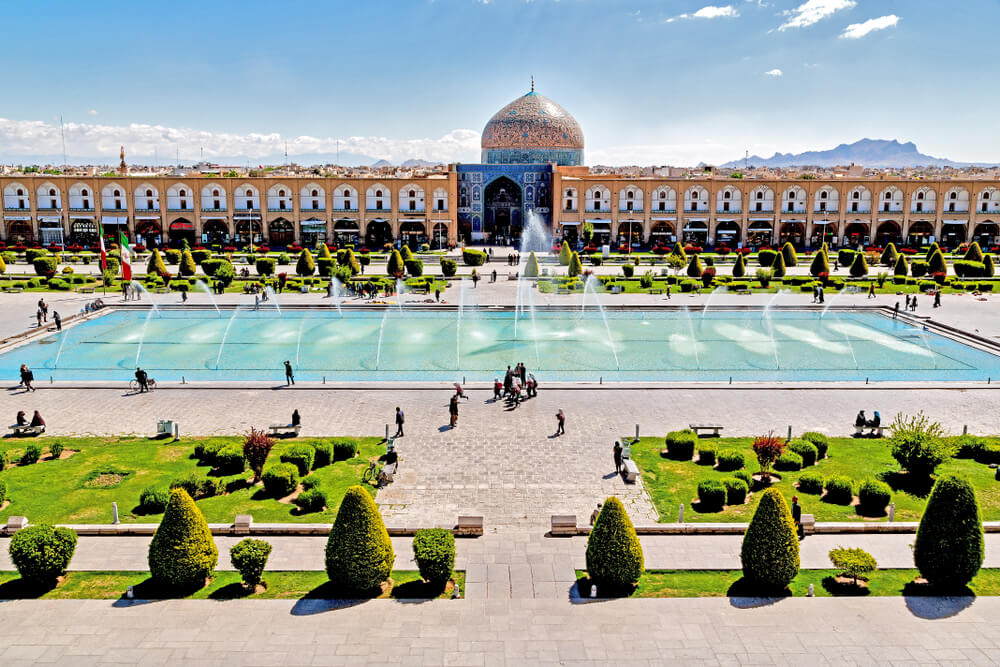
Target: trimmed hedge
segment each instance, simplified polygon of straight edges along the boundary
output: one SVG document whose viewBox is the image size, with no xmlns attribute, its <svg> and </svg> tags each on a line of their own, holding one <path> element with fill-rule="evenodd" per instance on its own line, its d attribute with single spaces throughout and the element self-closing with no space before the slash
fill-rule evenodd
<svg viewBox="0 0 1000 667">
<path fill-rule="evenodd" d="M 315 455 L 313 463 L 313 470 L 330 465 L 333 461 L 333 445 L 329 442 L 325 442 L 321 441 L 314 444 Z"/>
<path fill-rule="evenodd" d="M 159 513 L 164 511 L 169 501 L 169 493 L 164 490 L 151 487 L 147 487 L 140 492 L 139 503 L 139 507 L 142 512 L 148 514 L 152 514 Z"/>
<path fill-rule="evenodd" d="M 325 493 L 317 488 L 313 487 L 302 492 L 292 501 L 303 513 L 320 512 L 327 504 L 327 497 Z"/>
<path fill-rule="evenodd" d="M 744 469 L 745 463 L 745 457 L 743 453 L 734 449 L 726 449 L 718 452 L 716 456 L 717 460 L 717 468 L 721 471 L 731 471 Z"/>
<path fill-rule="evenodd" d="M 943 475 L 935 483 L 918 528 L 914 545 L 914 562 L 921 575 L 932 584 L 946 588 L 961 589 L 977 574 L 984 560 L 984 541 L 980 510 L 972 485 L 963 477 L 955 475 Z"/>
<path fill-rule="evenodd" d="M 726 504 L 730 506 L 742 504 L 745 502 L 749 489 L 748 483 L 742 479 L 734 477 L 723 480 L 726 492 Z"/>
<path fill-rule="evenodd" d="M 801 457 L 803 467 L 807 467 L 815 465 L 818 457 L 818 451 L 815 445 L 808 441 L 803 439 L 794 439 L 788 444 L 787 449 Z"/>
<path fill-rule="evenodd" d="M 799 545 L 795 526 L 785 499 L 775 487 L 765 490 L 746 532 L 741 547 L 741 559 L 743 574 L 751 583 L 764 588 L 783 590 L 797 574 L 800 566 Z"/>
<path fill-rule="evenodd" d="M 450 277 L 455 276 L 457 272 L 457 261 L 443 257 L 441 257 L 440 262 L 443 277 Z"/>
<path fill-rule="evenodd" d="M 692 460 L 697 440 L 695 432 L 689 429 L 669 432 L 665 438 L 665 444 L 667 452 L 669 458 L 676 460 Z"/>
<path fill-rule="evenodd" d="M 355 457 L 359 450 L 357 441 L 353 439 L 340 438 L 331 440 L 333 451 L 333 460 L 336 461 L 348 460 Z"/>
<path fill-rule="evenodd" d="M 9 554 L 12 562 L 22 578 L 29 583 L 37 585 L 53 585 L 60 576 L 64 575 L 74 553 L 78 535 L 71 529 L 42 524 L 37 526 L 30 526 L 16 532 L 9 542 Z"/>
<path fill-rule="evenodd" d="M 698 447 L 697 451 L 698 453 L 698 463 L 702 465 L 714 465 L 716 461 L 716 447 L 703 445 Z"/>
<path fill-rule="evenodd" d="M 450 578 L 454 567 L 455 555 L 455 539 L 452 532 L 441 528 L 419 529 L 413 538 L 412 547 L 415 560 L 422 578 L 427 581 L 434 584 L 444 586 Z"/>
<path fill-rule="evenodd" d="M 486 253 L 479 250 L 468 248 L 463 248 L 462 255 L 464 264 L 468 266 L 481 266 L 485 264 L 487 257 Z"/>
<path fill-rule="evenodd" d="M 28 465 L 36 463 L 40 458 L 43 449 L 38 445 L 33 443 L 27 445 L 19 461 L 19 465 Z"/>
<path fill-rule="evenodd" d="M 316 451 L 312 446 L 304 444 L 293 445 L 282 452 L 279 457 L 280 462 L 294 464 L 298 471 L 299 477 L 305 477 L 313 468 Z"/>
<path fill-rule="evenodd" d="M 826 480 L 825 485 L 826 494 L 824 497 L 824 501 L 836 504 L 849 505 L 853 499 L 853 484 L 849 477 L 842 475 L 834 475 Z"/>
<path fill-rule="evenodd" d="M 367 591 L 376 588 L 389 577 L 395 557 L 390 538 L 376 506 L 369 493 L 356 484 L 348 489 L 341 503 L 336 519 L 330 532 L 325 555 L 325 565 L 328 576 L 333 584 L 346 590 Z"/>
<path fill-rule="evenodd" d="M 700 507 L 700 511 L 706 512 L 717 511 L 721 510 L 725 503 L 727 494 L 726 489 L 722 481 L 715 479 L 709 479 L 699 482 L 697 489 Z"/>
<path fill-rule="evenodd" d="M 881 481 L 868 479 L 859 484 L 858 491 L 859 505 L 862 510 L 869 513 L 873 513 L 881 515 L 885 510 L 889 503 L 891 498 L 891 489 L 889 485 Z"/>
<path fill-rule="evenodd" d="M 798 480 L 798 491 L 803 493 L 820 495 L 822 493 L 825 481 L 824 477 L 820 473 L 808 472 L 801 475 Z"/>
<path fill-rule="evenodd" d="M 151 576 L 157 583 L 170 589 L 188 590 L 201 587 L 217 565 L 218 552 L 205 518 L 188 493 L 182 489 L 173 489 L 162 520 L 149 546 L 148 559 Z"/>
<path fill-rule="evenodd" d="M 214 465 L 221 474 L 230 475 L 242 473 L 245 469 L 245 461 L 243 451 L 241 446 L 236 444 L 231 444 L 219 449 L 215 455 Z"/>
<path fill-rule="evenodd" d="M 606 500 L 593 526 L 587 541 L 586 558 L 586 567 L 589 577 L 599 586 L 604 586 L 617 590 L 629 588 L 638 581 L 645 569 L 643 551 L 634 527 L 621 502 L 617 497 L 612 496 Z"/>
<path fill-rule="evenodd" d="M 796 471 L 801 469 L 803 465 L 803 460 L 801 456 L 791 451 L 783 452 L 774 463 L 775 470 L 792 471 Z"/>
<path fill-rule="evenodd" d="M 817 448 L 817 461 L 825 458 L 829 447 L 829 440 L 826 435 L 818 432 L 807 432 L 802 434 L 801 439 L 811 443 Z"/>
<path fill-rule="evenodd" d="M 283 462 L 269 465 L 263 470 L 262 477 L 263 484 L 265 489 L 269 495 L 275 498 L 282 498 L 294 492 L 298 485 L 299 481 L 299 477 L 298 468 L 292 463 Z"/>
</svg>

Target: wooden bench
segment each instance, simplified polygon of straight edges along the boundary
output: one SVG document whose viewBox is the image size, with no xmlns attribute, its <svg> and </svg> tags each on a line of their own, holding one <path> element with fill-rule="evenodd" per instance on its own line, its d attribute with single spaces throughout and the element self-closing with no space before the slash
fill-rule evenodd
<svg viewBox="0 0 1000 667">
<path fill-rule="evenodd" d="M 33 426 L 25 424 L 27 425 L 11 425 L 9 428 L 14 436 L 20 437 L 27 436 L 37 436 L 45 432 L 45 426 Z"/>
<path fill-rule="evenodd" d="M 292 434 L 296 437 L 298 435 L 302 425 L 282 424 L 271 424 L 269 428 L 271 435 L 277 436 L 283 434 Z"/>
<path fill-rule="evenodd" d="M 624 480 L 628 483 L 633 483 L 637 480 L 639 473 L 638 467 L 630 457 L 622 460 L 622 465 Z"/>
<path fill-rule="evenodd" d="M 693 431 L 700 437 L 720 437 L 721 431 L 724 427 L 719 425 L 697 424 L 689 424 L 689 428 Z M 704 435 L 701 432 L 703 431 L 707 432 Z M 708 433 L 709 430 L 712 433 Z"/>
<path fill-rule="evenodd" d="M 556 536 L 575 536 L 577 532 L 576 515 L 551 515 L 551 535 Z"/>
<path fill-rule="evenodd" d="M 749 295 L 751 294 L 751 290 L 747 289 L 740 289 L 735 291 L 736 294 L 741 295 Z"/>
<path fill-rule="evenodd" d="M 77 290 L 78 293 L 87 293 L 91 294 L 95 293 L 95 288 L 93 287 L 78 287 Z"/>
<path fill-rule="evenodd" d="M 566 288 L 557 288 L 556 293 L 562 295 L 564 294 L 567 295 L 572 293 L 572 291 Z"/>
<path fill-rule="evenodd" d="M 854 427 L 854 437 L 873 437 L 880 438 L 884 437 L 884 430 L 889 427 L 885 425 L 874 426 L 876 427 L 868 426 L 859 426 L 855 424 Z M 865 429 L 869 429 L 870 431 L 866 436 Z"/>
<path fill-rule="evenodd" d="M 169 288 L 164 287 L 160 287 L 155 289 L 155 293 L 160 294 L 166 294 L 169 292 Z"/>
<path fill-rule="evenodd" d="M 662 295 L 663 293 L 663 289 L 650 289 L 648 293 L 652 295 L 655 294 Z"/>
<path fill-rule="evenodd" d="M 21 293 L 24 289 L 21 287 L 9 286 L 5 286 L 3 289 L 4 292 L 15 293 Z"/>
</svg>

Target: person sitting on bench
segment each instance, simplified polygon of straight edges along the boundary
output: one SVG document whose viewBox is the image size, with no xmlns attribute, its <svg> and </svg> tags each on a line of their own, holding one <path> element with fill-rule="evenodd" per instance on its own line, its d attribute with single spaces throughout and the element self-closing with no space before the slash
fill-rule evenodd
<svg viewBox="0 0 1000 667">
<path fill-rule="evenodd" d="M 855 425 L 857 427 L 865 427 L 868 422 L 866 418 L 863 410 L 860 410 L 856 418 Z"/>
<path fill-rule="evenodd" d="M 30 425 L 32 427 L 40 427 L 44 432 L 45 426 L 45 422 L 41 416 L 38 410 L 35 410 Z"/>
<path fill-rule="evenodd" d="M 873 419 L 867 422 L 866 426 L 872 428 L 874 433 L 874 429 L 879 427 L 881 422 L 881 418 L 879 412 L 875 410 Z"/>
<path fill-rule="evenodd" d="M 292 414 L 291 423 L 291 427 L 296 427 L 300 426 L 301 421 L 299 413 L 297 409 L 295 409 Z"/>
<path fill-rule="evenodd" d="M 16 426 L 21 427 L 26 426 L 28 423 L 25 414 L 26 413 L 22 410 L 17 412 L 16 421 Z"/>
</svg>

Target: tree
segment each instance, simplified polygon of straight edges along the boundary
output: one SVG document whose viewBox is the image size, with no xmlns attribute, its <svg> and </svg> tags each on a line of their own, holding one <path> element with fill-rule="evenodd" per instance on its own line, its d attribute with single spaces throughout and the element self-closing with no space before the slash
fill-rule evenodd
<svg viewBox="0 0 1000 667">
<path fill-rule="evenodd" d="M 194 276 L 197 270 L 197 266 L 189 249 L 185 249 L 182 253 L 179 268 L 179 273 L 186 277 Z"/>
<path fill-rule="evenodd" d="M 523 275 L 526 277 L 538 277 L 539 273 L 539 264 L 534 251 L 531 251 L 526 264 Z"/>
<path fill-rule="evenodd" d="M 403 259 L 398 250 L 393 250 L 391 253 L 387 263 L 387 273 L 392 276 L 399 278 L 404 274 L 405 268 Z"/>
<path fill-rule="evenodd" d="M 800 563 L 799 544 L 795 525 L 784 497 L 777 489 L 772 487 L 765 490 L 744 536 L 741 548 L 742 575 L 753 584 L 771 590 L 783 590 L 798 573 Z"/>
<path fill-rule="evenodd" d="M 353 250 L 353 249 L 348 248 L 346 254 L 346 260 L 345 264 L 350 270 L 351 275 L 354 276 L 361 273 L 361 265 Z"/>
<path fill-rule="evenodd" d="M 901 254 L 898 254 L 895 264 L 894 271 L 894 276 L 905 277 L 908 275 L 909 271 L 908 263 L 905 255 Z"/>
<path fill-rule="evenodd" d="M 935 252 L 939 251 L 940 247 L 937 242 L 933 242 L 929 248 L 925 255 L 925 260 L 929 262 L 931 257 Z"/>
<path fill-rule="evenodd" d="M 737 256 L 732 273 L 733 277 L 737 278 L 741 278 L 745 276 L 746 270 L 746 263 L 745 258 L 743 253 L 737 253 Z"/>
<path fill-rule="evenodd" d="M 371 496 L 360 486 L 356 485 L 348 488 L 341 503 L 337 516 L 330 532 L 325 555 L 326 572 L 332 583 L 344 589 L 354 591 L 368 591 L 378 586 L 388 578 L 395 558 L 393 548 L 386 528 Z"/>
<path fill-rule="evenodd" d="M 317 259 L 324 259 L 328 260 L 333 259 L 329 249 L 326 243 L 320 243 L 317 252 Z"/>
<path fill-rule="evenodd" d="M 984 277 L 993 277 L 995 273 L 995 269 L 993 260 L 991 255 L 986 254 L 983 261 L 984 267 Z"/>
<path fill-rule="evenodd" d="M 6 264 L 1 255 L 0 257 L 0 274 L 5 274 L 6 272 Z"/>
<path fill-rule="evenodd" d="M 570 261 L 572 257 L 572 252 L 570 249 L 568 242 L 564 240 L 561 246 L 559 254 L 559 264 L 562 266 L 568 266 Z"/>
<path fill-rule="evenodd" d="M 677 242 L 671 252 L 671 256 L 677 257 L 680 261 L 682 265 L 687 263 L 687 256 L 682 244 Z"/>
<path fill-rule="evenodd" d="M 821 250 L 814 255 L 810 265 L 810 274 L 815 277 L 817 277 L 824 273 L 829 275 L 830 269 L 827 253 Z"/>
<path fill-rule="evenodd" d="M 148 559 L 151 577 L 159 584 L 166 587 L 183 590 L 201 588 L 217 564 L 218 552 L 205 518 L 187 492 L 181 488 L 175 488 L 170 490 L 170 498 L 162 520 L 149 546 Z"/>
<path fill-rule="evenodd" d="M 947 265 L 940 248 L 930 255 L 928 262 L 928 272 L 932 275 L 942 273 L 947 274 Z"/>
<path fill-rule="evenodd" d="M 785 441 L 781 438 L 773 435 L 773 431 L 765 435 L 756 437 L 752 446 L 761 469 L 762 478 L 768 479 L 770 475 L 770 468 L 783 452 L 785 447 Z"/>
<path fill-rule="evenodd" d="M 885 266 L 893 266 L 896 264 L 899 254 L 893 242 L 889 242 L 885 248 L 880 258 L 880 263 Z"/>
<path fill-rule="evenodd" d="M 781 249 L 781 253 L 783 257 L 785 266 L 788 267 L 794 267 L 797 263 L 797 255 L 794 247 L 790 242 L 786 242 Z"/>
<path fill-rule="evenodd" d="M 829 551 L 828 556 L 833 565 L 847 575 L 852 577 L 856 586 L 859 578 L 878 570 L 877 562 L 873 556 L 860 548 L 849 548 L 839 547 Z"/>
<path fill-rule="evenodd" d="M 571 258 L 570 263 L 568 267 L 568 276 L 579 276 L 582 272 L 582 265 L 581 261 L 577 252 L 573 252 Z"/>
<path fill-rule="evenodd" d="M 592 223 L 588 222 L 584 222 L 582 226 L 582 236 L 585 244 L 590 245 L 593 238 L 593 234 L 594 228 Z"/>
<path fill-rule="evenodd" d="M 778 278 L 784 277 L 787 273 L 785 260 L 783 251 L 775 254 L 775 258 L 771 267 L 773 277 Z"/>
<path fill-rule="evenodd" d="M 700 278 L 703 272 L 703 268 L 698 254 L 692 254 L 687 269 L 687 276 L 694 278 Z"/>
<path fill-rule="evenodd" d="M 963 477 L 955 475 L 944 475 L 935 483 L 918 528 L 914 545 L 914 562 L 921 575 L 932 585 L 953 589 L 967 585 L 978 572 L 984 560 L 984 540 L 980 509 L 972 485 Z"/>
<path fill-rule="evenodd" d="M 300 276 L 311 276 L 315 270 L 315 263 L 311 254 L 307 248 L 304 248 L 300 253 L 296 266 L 296 273 Z"/>
<path fill-rule="evenodd" d="M 250 432 L 245 436 L 243 446 L 243 455 L 248 465 L 254 474 L 253 483 L 255 485 L 261 481 L 262 472 L 268 457 L 274 445 L 274 439 L 272 438 L 263 431 L 259 431 L 252 427 Z"/>
<path fill-rule="evenodd" d="M 910 418 L 898 413 L 890 427 L 893 435 L 888 439 L 892 454 L 903 469 L 918 477 L 929 477 L 942 462 L 951 456 L 953 447 L 943 439 L 944 431 L 940 423 L 931 421 L 922 411 Z"/>
<path fill-rule="evenodd" d="M 599 586 L 607 586 L 614 590 L 620 590 L 629 587 L 639 580 L 644 571 L 644 554 L 633 524 L 619 498 L 612 496 L 605 501 L 588 537 L 586 553 L 586 566 L 589 577 Z"/>
<path fill-rule="evenodd" d="M 165 275 L 167 272 L 166 267 L 158 249 L 153 249 L 147 264 L 147 274 L 161 276 Z"/>
<path fill-rule="evenodd" d="M 859 278 L 868 275 L 868 265 L 864 253 L 858 252 L 855 255 L 850 267 L 850 274 L 852 277 Z"/>
<path fill-rule="evenodd" d="M 415 534 L 412 544 L 414 557 L 422 578 L 429 582 L 443 587 L 451 576 L 454 567 L 455 553 L 455 541 L 454 534 L 449 530 L 439 528 L 419 529 Z"/>
<path fill-rule="evenodd" d="M 968 261 L 984 262 L 984 257 L 979 242 L 973 241 L 969 246 L 965 254 L 964 259 Z"/>
<path fill-rule="evenodd" d="M 409 246 L 404 244 L 401 249 L 401 256 L 404 262 L 412 261 L 414 258 L 412 251 Z"/>
</svg>

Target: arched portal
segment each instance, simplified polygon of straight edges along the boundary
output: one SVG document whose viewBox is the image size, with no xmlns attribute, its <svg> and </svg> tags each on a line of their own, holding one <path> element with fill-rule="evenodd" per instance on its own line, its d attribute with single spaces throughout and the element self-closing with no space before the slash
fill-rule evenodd
<svg viewBox="0 0 1000 667">
<path fill-rule="evenodd" d="M 203 222 L 203 234 L 206 238 L 210 246 L 215 245 L 224 245 L 230 243 L 230 237 L 228 224 L 224 220 L 214 219 Z"/>
<path fill-rule="evenodd" d="M 381 250 L 385 244 L 391 244 L 393 239 L 391 227 L 388 221 L 383 219 L 377 219 L 371 221 L 367 224 L 365 242 L 368 248 L 374 250 Z"/>
<path fill-rule="evenodd" d="M 183 218 L 178 218 L 169 225 L 168 234 L 170 245 L 180 248 L 185 240 L 189 246 L 195 245 L 195 227 L 193 223 Z"/>
<path fill-rule="evenodd" d="M 521 217 L 522 193 L 520 187 L 512 180 L 506 177 L 500 177 L 486 186 L 484 196 L 485 213 L 484 230 L 484 235 L 488 241 L 497 236 L 502 236 L 510 238 L 519 238 L 522 224 Z"/>
</svg>

